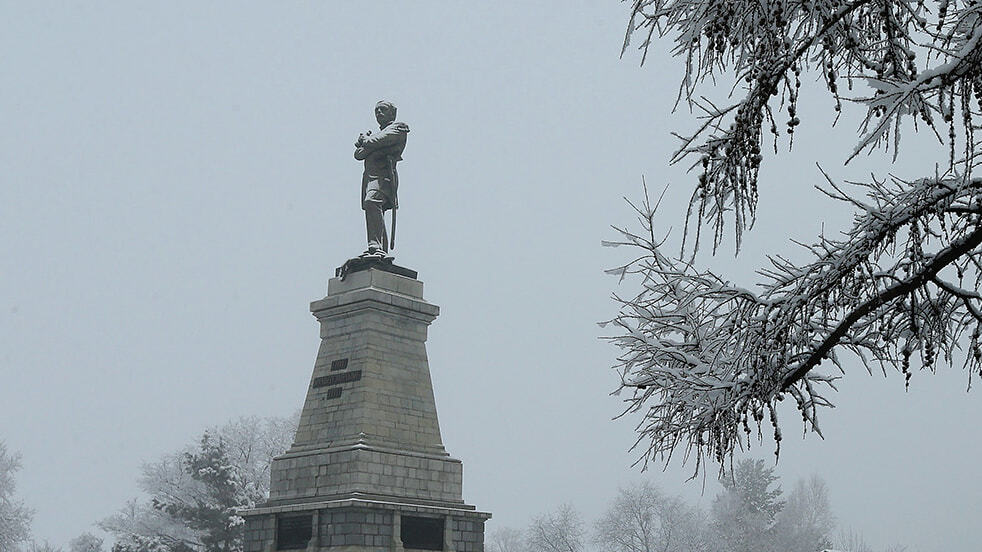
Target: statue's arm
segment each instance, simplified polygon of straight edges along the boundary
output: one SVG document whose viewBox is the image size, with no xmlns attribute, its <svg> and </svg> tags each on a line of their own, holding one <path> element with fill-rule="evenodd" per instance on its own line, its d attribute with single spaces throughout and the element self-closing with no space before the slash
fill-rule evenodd
<svg viewBox="0 0 982 552">
<path fill-rule="evenodd" d="M 371 151 L 385 148 L 399 144 L 405 137 L 409 130 L 408 126 L 403 123 L 397 123 L 387 127 L 377 134 L 366 136 L 361 146 Z"/>
<path fill-rule="evenodd" d="M 354 157 L 357 160 L 363 160 L 368 157 L 369 151 L 364 146 L 355 148 Z"/>
</svg>

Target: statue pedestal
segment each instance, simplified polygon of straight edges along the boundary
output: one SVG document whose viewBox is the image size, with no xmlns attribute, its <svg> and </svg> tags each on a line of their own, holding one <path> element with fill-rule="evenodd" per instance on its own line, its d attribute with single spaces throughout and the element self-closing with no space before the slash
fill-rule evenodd
<svg viewBox="0 0 982 552">
<path fill-rule="evenodd" d="M 343 281 L 348 274 L 371 269 L 375 269 L 407 277 L 415 280 L 418 276 L 417 272 L 394 264 L 394 257 L 388 256 L 384 257 L 378 256 L 359 256 L 347 260 L 342 266 L 337 268 L 334 275 Z"/>
<path fill-rule="evenodd" d="M 462 502 L 462 463 L 448 454 L 442 443 L 425 348 L 428 325 L 439 315 L 439 308 L 423 300 L 423 285 L 410 270 L 397 267 L 403 273 L 369 265 L 330 280 L 326 298 L 311 303 L 311 311 L 319 321 L 321 342 L 293 446 L 271 465 L 271 492 L 269 502 L 242 514 L 246 519 L 245 552 L 303 549 L 312 551 L 449 550 L 483 552 L 483 527 L 490 515 Z"/>
</svg>

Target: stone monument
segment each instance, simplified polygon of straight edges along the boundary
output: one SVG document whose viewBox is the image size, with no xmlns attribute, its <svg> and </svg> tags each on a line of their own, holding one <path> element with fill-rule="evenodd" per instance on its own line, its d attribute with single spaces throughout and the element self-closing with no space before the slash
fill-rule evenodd
<svg viewBox="0 0 982 552">
<path fill-rule="evenodd" d="M 271 552 L 279 550 L 342 552 L 425 550 L 484 552 L 484 522 L 492 516 L 464 503 L 462 496 L 462 463 L 448 454 L 442 442 L 425 347 L 428 326 L 439 314 L 439 307 L 425 301 L 417 272 L 393 264 L 385 243 L 385 228 L 372 227 L 385 209 L 397 206 L 393 195 L 389 204 L 384 197 L 373 215 L 366 209 L 370 251 L 345 263 L 329 282 L 327 296 L 311 303 L 310 310 L 320 323 L 320 344 L 293 446 L 272 462 L 270 499 L 264 505 L 241 513 L 246 520 L 245 552 Z M 383 174 L 379 187 L 371 184 L 367 159 L 362 198 L 373 196 L 372 188 L 383 189 L 387 184 Z M 384 117 L 378 117 L 383 131 L 395 118 L 385 121 L 388 108 L 380 102 Z M 393 161 L 389 183 L 395 184 Z"/>
</svg>

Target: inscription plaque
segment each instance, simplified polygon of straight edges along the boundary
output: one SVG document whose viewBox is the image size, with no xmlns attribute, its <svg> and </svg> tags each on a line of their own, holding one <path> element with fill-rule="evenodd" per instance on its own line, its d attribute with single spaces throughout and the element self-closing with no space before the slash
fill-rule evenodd
<svg viewBox="0 0 982 552">
<path fill-rule="evenodd" d="M 348 358 L 342 358 L 344 359 L 339 359 L 332 361 L 330 371 L 338 371 L 346 369 L 348 364 Z"/>
<path fill-rule="evenodd" d="M 323 399 L 332 399 L 339 398 L 342 393 L 342 387 L 334 387 L 328 389 L 322 396 Z"/>
<path fill-rule="evenodd" d="M 354 371 L 344 372 L 336 374 L 332 374 L 325 376 L 318 377 L 313 380 L 312 387 L 316 388 L 321 387 L 338 385 L 344 383 L 352 382 L 360 380 L 362 375 L 362 370 L 356 370 Z"/>
<path fill-rule="evenodd" d="M 277 534 L 276 538 L 277 550 L 294 550 L 307 548 L 312 535 L 312 515 L 298 516 L 280 517 L 277 521 Z"/>
<path fill-rule="evenodd" d="M 405 549 L 426 550 L 435 550 L 439 551 L 444 549 L 444 518 L 417 517 L 413 516 L 402 516 L 401 521 L 400 536 Z"/>
</svg>

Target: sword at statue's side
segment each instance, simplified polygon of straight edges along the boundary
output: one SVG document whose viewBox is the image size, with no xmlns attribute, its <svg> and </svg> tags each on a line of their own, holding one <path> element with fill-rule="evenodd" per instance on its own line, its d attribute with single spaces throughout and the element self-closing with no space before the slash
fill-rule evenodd
<svg viewBox="0 0 982 552">
<path fill-rule="evenodd" d="M 392 230 L 390 238 L 389 250 L 394 250 L 395 245 L 395 241 L 396 225 L 397 216 L 396 216 L 398 208 L 394 207 L 392 211 Z"/>
<path fill-rule="evenodd" d="M 395 246 L 396 226 L 398 206 L 398 174 L 395 168 L 395 162 L 392 156 L 387 156 L 388 164 L 393 187 L 393 196 L 392 221 L 392 229 L 390 237 L 389 250 L 393 250 Z"/>
</svg>

